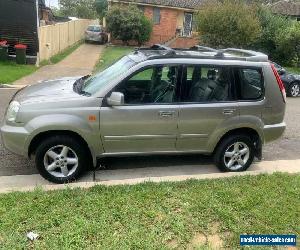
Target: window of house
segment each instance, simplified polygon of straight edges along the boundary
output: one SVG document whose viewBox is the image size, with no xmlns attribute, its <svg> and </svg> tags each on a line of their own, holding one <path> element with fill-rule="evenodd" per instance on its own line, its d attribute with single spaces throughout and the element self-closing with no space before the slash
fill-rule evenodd
<svg viewBox="0 0 300 250">
<path fill-rule="evenodd" d="M 156 24 L 160 24 L 160 8 L 154 7 L 153 10 L 153 23 Z"/>
<path fill-rule="evenodd" d="M 178 72 L 178 67 L 174 66 L 152 66 L 154 67 L 147 68 L 135 74 L 128 79 L 119 84 L 114 91 L 116 92 L 120 92 L 124 94 L 125 104 L 131 105 L 144 104 L 148 104 L 171 103 L 176 100 L 176 91 Z"/>
<path fill-rule="evenodd" d="M 200 103 L 205 102 L 219 102 L 230 101 L 232 96 L 231 93 L 231 76 L 229 67 L 212 66 L 208 66 L 197 65 L 193 66 L 188 66 L 183 69 L 183 79 L 181 91 L 181 100 L 184 102 Z"/>
<path fill-rule="evenodd" d="M 142 5 L 138 5 L 138 8 L 143 14 L 145 9 L 145 6 Z"/>
<path fill-rule="evenodd" d="M 264 85 L 262 71 L 259 69 L 244 68 L 242 69 L 237 69 L 236 71 L 236 75 L 238 79 L 237 83 L 238 97 L 241 100 L 256 100 L 261 98 L 263 93 Z"/>
</svg>

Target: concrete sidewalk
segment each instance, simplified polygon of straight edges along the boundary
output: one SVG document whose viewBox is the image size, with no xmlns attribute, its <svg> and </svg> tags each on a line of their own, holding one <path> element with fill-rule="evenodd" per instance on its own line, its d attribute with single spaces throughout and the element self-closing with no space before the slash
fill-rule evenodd
<svg viewBox="0 0 300 250">
<path fill-rule="evenodd" d="M 173 181 L 171 182 L 181 181 L 189 179 L 207 179 L 226 178 L 235 176 L 252 175 L 256 175 L 265 173 L 270 174 L 276 172 L 300 173 L 300 160 L 280 160 L 276 161 L 266 161 L 255 163 L 247 172 L 229 173 L 221 173 L 214 165 L 180 166 L 149 168 L 129 169 L 107 170 L 100 170 L 96 172 L 95 175 L 91 171 L 81 178 L 79 182 L 63 185 L 56 185 L 48 182 L 38 175 L 28 175 L 6 176 L 0 177 L 0 193 L 7 193 L 13 191 L 31 191 L 38 187 L 40 187 L 45 190 L 55 190 L 67 188 L 77 188 L 75 187 L 88 188 L 97 185 L 131 185 L 150 181 L 150 182 Z"/>
<path fill-rule="evenodd" d="M 91 74 L 94 68 L 100 57 L 100 55 L 104 46 L 91 44 L 83 44 L 72 53 L 64 59 L 58 63 L 53 65 L 47 65 L 42 67 L 32 74 L 24 77 L 18 80 L 13 83 L 15 85 L 25 85 L 37 83 L 39 81 L 51 79 L 55 79 L 63 77 L 74 76 L 81 76 Z"/>
</svg>

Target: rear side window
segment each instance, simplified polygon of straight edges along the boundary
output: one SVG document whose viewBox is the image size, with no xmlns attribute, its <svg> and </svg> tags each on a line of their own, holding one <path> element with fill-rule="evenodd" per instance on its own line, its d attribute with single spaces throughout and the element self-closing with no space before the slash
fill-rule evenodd
<svg viewBox="0 0 300 250">
<path fill-rule="evenodd" d="M 183 102 L 200 103 L 209 103 L 232 101 L 231 88 L 232 82 L 231 71 L 230 67 L 214 66 L 196 65 L 194 66 L 188 66 L 183 69 L 183 73 L 181 93 L 181 98 Z"/>
<path fill-rule="evenodd" d="M 263 96 L 264 88 L 264 84 L 262 70 L 260 69 L 246 68 L 242 68 L 240 69 L 236 69 L 235 76 L 236 74 L 237 84 L 237 95 L 239 100 L 257 100 L 262 98 Z"/>
</svg>

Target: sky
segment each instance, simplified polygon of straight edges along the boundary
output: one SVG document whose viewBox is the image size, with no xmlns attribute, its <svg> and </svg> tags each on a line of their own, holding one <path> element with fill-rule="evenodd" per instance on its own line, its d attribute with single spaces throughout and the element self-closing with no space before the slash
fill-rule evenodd
<svg viewBox="0 0 300 250">
<path fill-rule="evenodd" d="M 50 4 L 50 8 L 51 7 L 58 7 L 58 0 L 45 0 L 46 6 L 48 6 L 48 8 Z"/>
</svg>

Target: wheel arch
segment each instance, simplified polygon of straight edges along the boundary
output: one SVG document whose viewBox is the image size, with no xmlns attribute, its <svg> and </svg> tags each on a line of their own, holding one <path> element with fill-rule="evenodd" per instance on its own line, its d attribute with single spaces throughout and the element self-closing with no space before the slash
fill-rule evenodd
<svg viewBox="0 0 300 250">
<path fill-rule="evenodd" d="M 70 136 L 77 139 L 83 145 L 87 151 L 89 155 L 90 159 L 92 159 L 94 162 L 92 151 L 85 139 L 79 134 L 76 132 L 68 130 L 48 130 L 50 131 L 45 131 L 41 132 L 34 136 L 32 140 L 30 142 L 28 149 L 28 157 L 31 157 L 32 154 L 34 154 L 40 142 L 45 139 L 54 136 L 60 136 L 58 135 Z"/>
<path fill-rule="evenodd" d="M 262 139 L 258 131 L 253 128 L 246 127 L 242 127 L 240 128 L 235 128 L 230 130 L 223 134 L 215 145 L 213 149 L 213 153 L 215 153 L 216 150 L 224 139 L 230 136 L 235 135 L 248 135 L 253 142 L 255 147 L 255 156 L 260 159 L 261 159 L 262 155 Z"/>
</svg>

